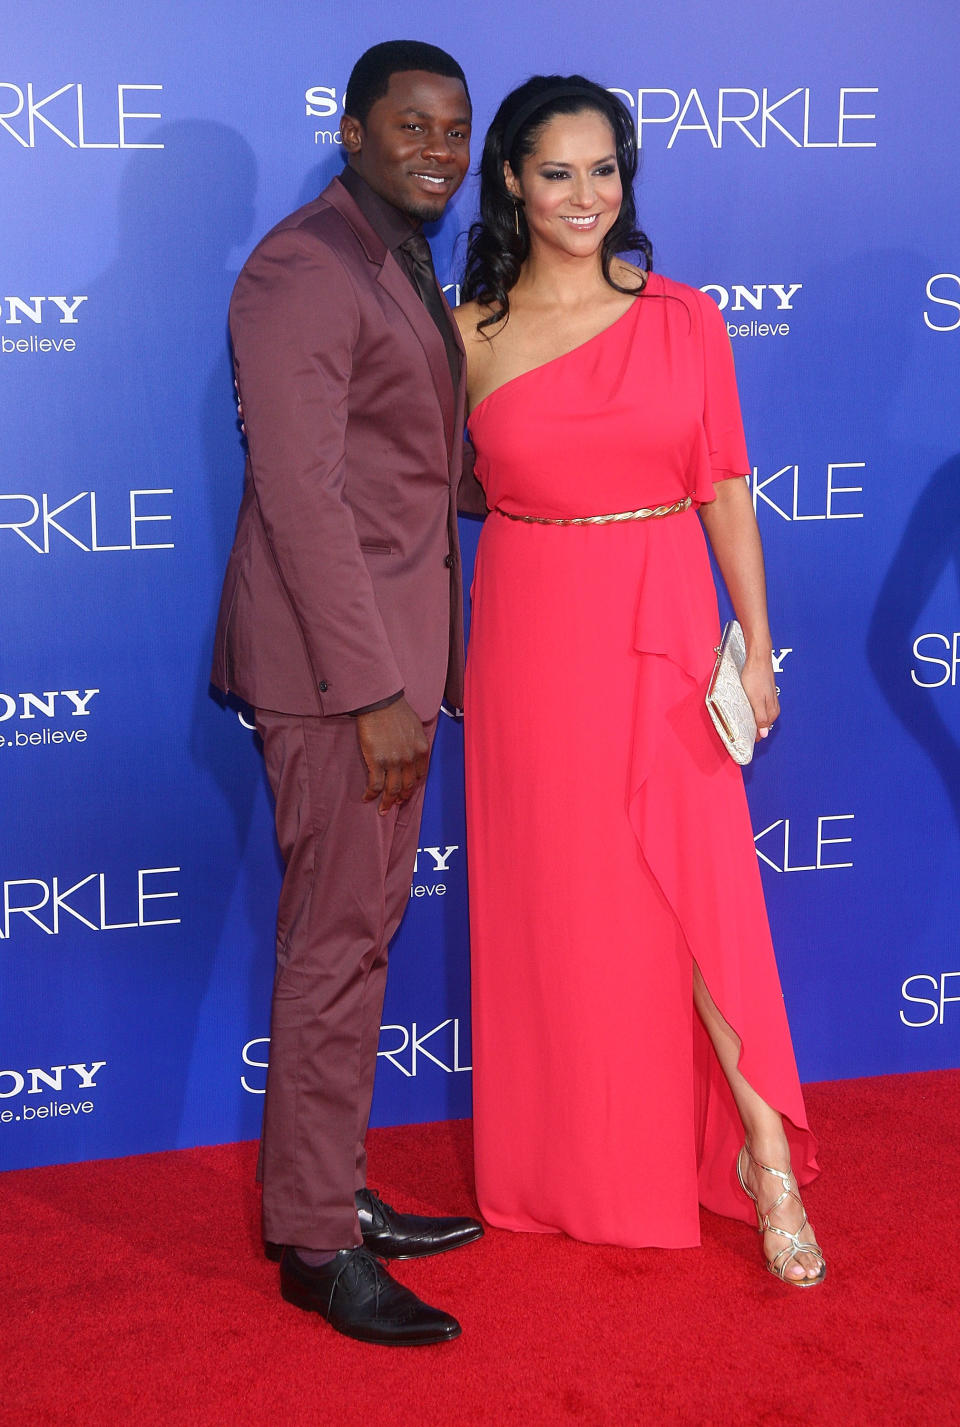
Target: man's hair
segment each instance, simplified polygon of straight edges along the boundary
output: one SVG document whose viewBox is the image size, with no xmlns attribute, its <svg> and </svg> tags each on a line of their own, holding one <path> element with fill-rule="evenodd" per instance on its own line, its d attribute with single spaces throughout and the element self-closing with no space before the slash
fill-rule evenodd
<svg viewBox="0 0 960 1427">
<path fill-rule="evenodd" d="M 380 43 L 367 50 L 356 62 L 349 77 L 344 104 L 344 112 L 365 125 L 372 105 L 387 94 L 391 76 L 395 73 L 415 70 L 461 80 L 469 98 L 465 75 L 460 65 L 447 53 L 438 47 L 418 41 L 399 40 Z"/>
</svg>

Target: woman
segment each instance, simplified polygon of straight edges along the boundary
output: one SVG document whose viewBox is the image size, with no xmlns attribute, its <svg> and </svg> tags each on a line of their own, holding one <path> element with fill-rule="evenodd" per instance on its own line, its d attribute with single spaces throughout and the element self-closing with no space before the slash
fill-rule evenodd
<svg viewBox="0 0 960 1427">
<path fill-rule="evenodd" d="M 817 1173 L 767 925 L 742 778 L 711 726 L 703 698 L 720 633 L 703 526 L 745 632 L 748 655 L 742 678 L 763 737 L 778 716 L 760 544 L 753 509 L 730 348 L 718 309 L 702 294 L 651 272 L 651 245 L 636 229 L 632 187 L 637 160 L 632 120 L 618 100 L 594 83 L 576 77 L 535 77 L 506 98 L 487 135 L 481 166 L 481 222 L 472 229 L 459 323 L 467 354 L 471 436 L 491 512 L 481 534 L 475 575 L 466 711 L 477 1171 L 480 1208 L 495 1225 L 629 1246 L 699 1244 L 699 1204 L 748 1221 L 754 1201 L 767 1266 L 786 1282 L 808 1287 L 823 1280 L 825 1265 L 799 1198 L 790 1155 L 803 1183 Z"/>
</svg>

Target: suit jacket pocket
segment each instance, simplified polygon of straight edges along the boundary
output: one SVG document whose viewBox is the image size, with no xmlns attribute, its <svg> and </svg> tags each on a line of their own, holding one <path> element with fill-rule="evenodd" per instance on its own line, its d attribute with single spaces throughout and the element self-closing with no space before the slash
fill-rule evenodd
<svg viewBox="0 0 960 1427">
<path fill-rule="evenodd" d="M 388 555 L 393 553 L 393 548 L 391 544 L 385 541 L 369 540 L 360 540 L 360 550 L 366 554 Z"/>
</svg>

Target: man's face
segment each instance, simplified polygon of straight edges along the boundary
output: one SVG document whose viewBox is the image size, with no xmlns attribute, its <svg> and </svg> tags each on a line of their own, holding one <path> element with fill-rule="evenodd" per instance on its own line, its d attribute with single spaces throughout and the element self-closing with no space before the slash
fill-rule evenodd
<svg viewBox="0 0 960 1427">
<path fill-rule="evenodd" d="M 386 95 L 372 105 L 365 125 L 345 114 L 341 123 L 341 136 L 351 164 L 377 194 L 409 216 L 423 222 L 436 221 L 465 176 L 469 164 L 470 104 L 461 80 L 416 70 L 393 73 Z"/>
</svg>

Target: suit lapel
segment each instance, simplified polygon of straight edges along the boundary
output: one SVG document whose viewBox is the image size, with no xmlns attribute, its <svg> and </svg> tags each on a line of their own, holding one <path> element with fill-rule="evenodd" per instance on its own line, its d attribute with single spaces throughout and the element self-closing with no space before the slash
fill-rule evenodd
<svg viewBox="0 0 960 1427">
<path fill-rule="evenodd" d="M 383 242 L 369 225 L 351 196 L 335 178 L 323 192 L 322 197 L 337 209 L 357 235 L 370 262 L 378 267 L 377 281 L 400 308 L 414 332 L 425 354 L 441 409 L 448 450 L 452 449 L 457 395 L 454 391 L 443 338 L 408 277 Z M 451 315 L 450 320 L 459 345 L 459 333 Z M 461 388 L 465 380 L 461 365 Z"/>
</svg>

